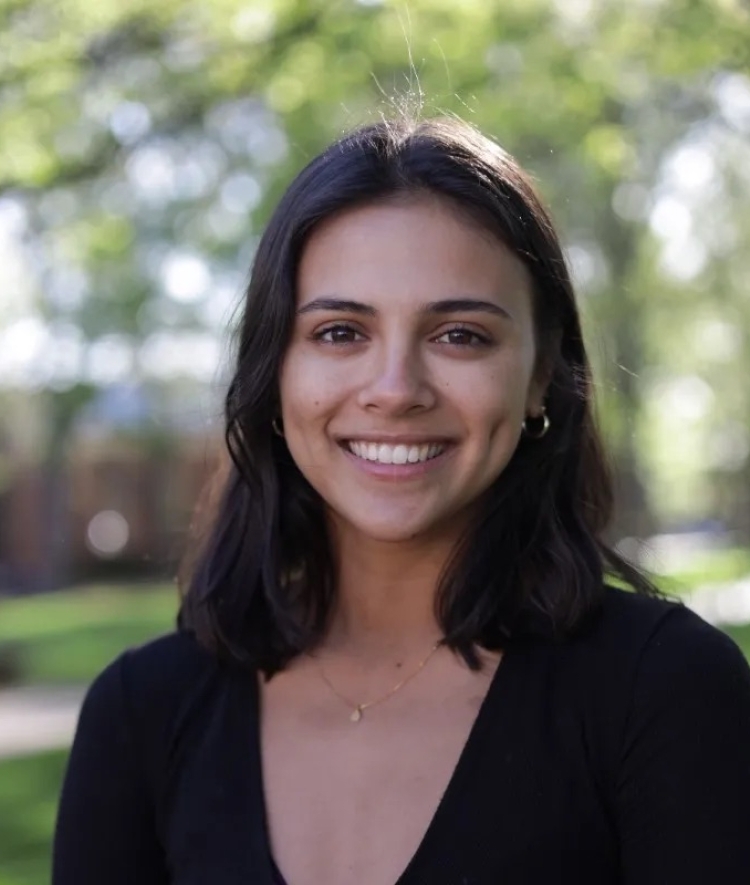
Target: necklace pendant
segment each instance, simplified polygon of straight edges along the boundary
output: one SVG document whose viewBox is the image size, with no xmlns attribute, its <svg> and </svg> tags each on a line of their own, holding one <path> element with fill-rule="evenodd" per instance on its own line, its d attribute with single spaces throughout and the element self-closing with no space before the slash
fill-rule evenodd
<svg viewBox="0 0 750 885">
<path fill-rule="evenodd" d="M 354 723 L 358 723 L 362 718 L 362 709 L 359 705 L 353 711 L 350 716 L 350 721 Z"/>
</svg>

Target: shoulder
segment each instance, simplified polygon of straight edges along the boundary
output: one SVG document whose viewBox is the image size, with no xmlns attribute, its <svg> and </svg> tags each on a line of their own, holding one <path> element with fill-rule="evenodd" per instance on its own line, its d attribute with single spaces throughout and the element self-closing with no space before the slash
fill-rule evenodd
<svg viewBox="0 0 750 885">
<path fill-rule="evenodd" d="M 243 701 L 255 682 L 235 666 L 226 664 L 199 645 L 191 633 L 175 632 L 123 652 L 98 675 L 89 688 L 80 713 L 74 746 L 77 756 L 96 754 L 103 758 L 131 759 L 135 770 L 143 773 L 150 789 L 160 791 L 167 781 L 170 767 L 195 744 L 198 735 L 220 716 L 241 686 Z"/>
<path fill-rule="evenodd" d="M 649 596 L 613 587 L 605 587 L 601 608 L 596 616 L 592 619 L 588 630 L 583 632 L 584 640 L 596 645 L 600 643 L 622 652 L 628 649 L 637 654 L 675 613 L 688 611 L 680 602 L 658 596 Z"/>
<path fill-rule="evenodd" d="M 741 677 L 750 671 L 742 653 L 734 641 L 720 630 L 705 621 L 681 602 L 641 595 L 609 587 L 606 591 L 602 610 L 589 635 L 584 641 L 616 658 L 628 660 L 638 671 L 657 670 L 659 675 L 676 677 L 683 672 L 692 675 L 704 672 L 731 672 Z"/>
<path fill-rule="evenodd" d="M 567 702 L 575 703 L 595 721 L 605 721 L 616 730 L 624 728 L 633 710 L 644 709 L 644 705 L 670 707 L 675 699 L 690 694 L 693 703 L 699 703 L 705 695 L 729 694 L 750 709 L 750 669 L 742 653 L 732 639 L 680 603 L 607 587 L 601 607 L 579 634 L 562 642 L 536 645 L 537 665 L 548 672 Z"/>
<path fill-rule="evenodd" d="M 84 700 L 84 712 L 92 710 L 129 719 L 133 724 L 151 726 L 174 717 L 227 676 L 227 667 L 208 651 L 199 646 L 192 634 L 185 632 L 173 632 L 159 637 L 143 645 L 126 650 L 107 666 L 93 681 Z"/>
<path fill-rule="evenodd" d="M 608 682 L 619 677 L 625 680 L 634 673 L 643 652 L 669 621 L 687 611 L 681 604 L 658 597 L 647 596 L 607 586 L 604 590 L 601 602 L 574 634 L 559 641 L 543 641 L 534 646 L 540 656 L 548 656 L 553 664 L 563 672 L 571 671 L 574 684 Z"/>
<path fill-rule="evenodd" d="M 140 646 L 128 649 L 120 656 L 121 665 L 128 680 L 140 689 L 160 693 L 164 691 L 170 691 L 194 684 L 196 680 L 221 668 L 218 658 L 199 645 L 192 633 L 181 631 L 163 635 Z"/>
<path fill-rule="evenodd" d="M 682 722 L 685 727 L 718 709 L 730 711 L 750 722 L 750 668 L 742 652 L 731 638 L 679 602 L 644 596 L 608 587 L 601 611 L 585 633 L 562 650 L 557 660 L 567 672 L 566 684 L 598 718 L 604 711 L 606 721 L 620 731 L 637 723 Z"/>
<path fill-rule="evenodd" d="M 579 635 L 566 641 L 537 646 L 528 669 L 537 671 L 537 683 L 546 687 L 546 703 L 553 706 L 556 720 L 568 729 L 569 746 L 584 750 L 608 797 L 626 775 L 639 785 L 654 776 L 651 767 L 673 770 L 675 778 L 687 778 L 691 769 L 699 764 L 707 747 L 714 756 L 740 761 L 750 789 L 750 768 L 747 747 L 750 743 L 750 667 L 734 641 L 681 603 L 608 588 L 601 608 Z M 676 790 L 672 780 L 664 790 Z"/>
<path fill-rule="evenodd" d="M 199 645 L 192 634 L 185 632 L 172 632 L 158 637 L 139 646 L 128 648 L 110 663 L 96 678 L 91 687 L 108 686 L 121 681 L 131 684 L 136 691 L 155 691 L 172 690 L 182 683 L 189 683 L 196 677 L 215 668 L 218 664 L 217 659 Z"/>
<path fill-rule="evenodd" d="M 722 631 L 708 623 L 684 605 L 671 604 L 654 625 L 637 656 L 633 693 L 633 703 L 683 706 L 683 710 L 705 708 L 720 703 L 736 704 L 738 709 L 744 709 L 746 717 L 750 714 L 750 669 L 743 653 L 734 641 Z"/>
<path fill-rule="evenodd" d="M 750 854 L 747 850 L 747 797 L 750 785 L 750 667 L 734 641 L 684 606 L 673 606 L 657 624 L 638 655 L 629 690 L 621 700 L 625 717 L 614 748 L 616 809 L 625 833 L 632 838 L 629 863 L 634 881 L 644 881 L 641 871 L 663 868 L 664 882 L 679 865 L 682 881 L 709 881 L 738 881 L 738 871 L 750 869 Z M 654 820 L 670 822 L 659 829 L 659 838 L 643 838 L 644 831 Z"/>
</svg>

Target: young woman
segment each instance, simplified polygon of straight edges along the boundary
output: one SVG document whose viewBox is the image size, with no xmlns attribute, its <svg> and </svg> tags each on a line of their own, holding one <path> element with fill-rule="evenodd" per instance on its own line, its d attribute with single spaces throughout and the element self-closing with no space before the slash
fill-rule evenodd
<svg viewBox="0 0 750 885">
<path fill-rule="evenodd" d="M 610 515 L 610 488 L 592 416 L 592 386 L 571 284 L 553 227 L 523 171 L 504 151 L 463 123 L 439 121 L 378 123 L 346 136 L 309 164 L 283 197 L 259 246 L 246 298 L 235 374 L 225 403 L 231 467 L 209 532 L 198 552 L 175 633 L 122 656 L 95 681 L 84 704 L 62 795 L 54 852 L 54 885 L 496 885 L 648 885 L 750 882 L 750 670 L 733 642 L 682 607 L 656 598 L 646 581 L 610 549 L 601 536 Z"/>
</svg>

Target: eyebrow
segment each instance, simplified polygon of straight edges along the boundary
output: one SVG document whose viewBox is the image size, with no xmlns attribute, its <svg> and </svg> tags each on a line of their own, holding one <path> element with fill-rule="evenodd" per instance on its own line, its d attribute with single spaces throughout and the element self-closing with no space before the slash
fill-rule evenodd
<svg viewBox="0 0 750 885">
<path fill-rule="evenodd" d="M 306 314 L 317 310 L 336 311 L 371 316 L 375 316 L 377 313 L 376 309 L 369 305 L 357 301 L 340 299 L 329 297 L 320 297 L 304 305 L 297 310 L 298 315 Z"/>
<path fill-rule="evenodd" d="M 502 307 L 492 302 L 479 299 L 461 298 L 454 298 L 427 302 L 422 308 L 424 312 L 432 314 L 441 314 L 482 312 L 500 316 L 506 319 L 512 319 L 510 313 Z M 334 311 L 357 314 L 372 317 L 377 315 L 378 311 L 372 306 L 361 302 L 330 297 L 320 297 L 304 305 L 297 310 L 298 316 L 319 310 Z"/>
<path fill-rule="evenodd" d="M 429 302 L 425 307 L 426 312 L 437 314 L 442 314 L 466 312 L 484 312 L 500 316 L 507 319 L 512 319 L 510 313 L 501 306 L 491 302 L 479 299 L 458 298 Z"/>
</svg>

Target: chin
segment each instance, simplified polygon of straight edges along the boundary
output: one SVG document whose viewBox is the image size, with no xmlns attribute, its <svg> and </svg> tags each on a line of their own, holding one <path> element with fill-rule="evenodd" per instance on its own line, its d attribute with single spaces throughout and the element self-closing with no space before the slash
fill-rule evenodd
<svg viewBox="0 0 750 885">
<path fill-rule="evenodd" d="M 394 516 L 386 516 L 374 520 L 370 514 L 368 519 L 355 519 L 343 517 L 342 521 L 348 529 L 364 539 L 376 542 L 387 543 L 401 543 L 432 539 L 444 534 L 451 532 L 449 523 L 445 520 L 411 519 Z"/>
<path fill-rule="evenodd" d="M 369 540 L 384 543 L 399 543 L 415 541 L 428 534 L 423 530 L 418 528 L 402 528 L 390 526 L 386 527 L 370 528 L 359 531 L 363 536 Z"/>
</svg>

